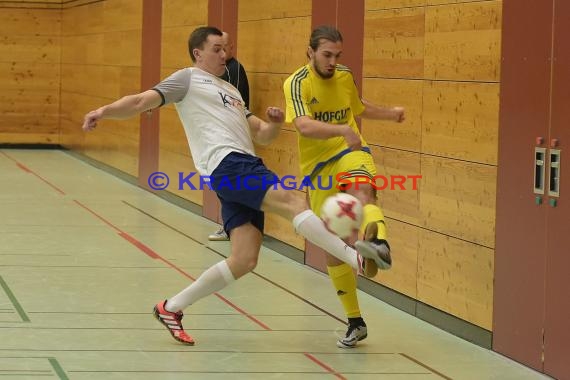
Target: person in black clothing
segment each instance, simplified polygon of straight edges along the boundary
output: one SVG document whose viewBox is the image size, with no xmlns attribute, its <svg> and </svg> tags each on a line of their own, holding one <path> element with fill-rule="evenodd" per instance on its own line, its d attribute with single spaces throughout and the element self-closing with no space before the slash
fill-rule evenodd
<svg viewBox="0 0 570 380">
<path fill-rule="evenodd" d="M 238 89 L 244 101 L 245 107 L 249 109 L 249 87 L 247 75 L 243 66 L 233 55 L 233 42 L 230 36 L 227 32 L 223 32 L 222 39 L 224 45 L 224 49 L 226 53 L 226 70 L 221 78 L 228 82 Z M 212 241 L 226 241 L 230 239 L 221 225 L 218 230 L 208 236 L 208 239 Z"/>
<path fill-rule="evenodd" d="M 223 32 L 223 37 L 222 37 L 226 54 L 226 73 L 221 77 L 238 89 L 245 103 L 246 108 L 249 108 L 249 86 L 246 72 L 243 66 L 233 55 L 233 42 L 230 36 L 227 32 Z"/>
</svg>

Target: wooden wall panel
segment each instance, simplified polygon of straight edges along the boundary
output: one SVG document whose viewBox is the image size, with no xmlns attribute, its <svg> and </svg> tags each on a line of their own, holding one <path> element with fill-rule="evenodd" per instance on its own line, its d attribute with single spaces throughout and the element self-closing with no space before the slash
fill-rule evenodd
<svg viewBox="0 0 570 380">
<path fill-rule="evenodd" d="M 43 4 L 60 5 L 65 0 L 15 0 L 13 1 L 3 1 L 3 3 L 13 3 L 22 5 L 31 4 Z"/>
<path fill-rule="evenodd" d="M 363 98 L 377 104 L 386 106 L 403 105 L 406 110 L 406 122 L 401 124 L 387 121 L 362 120 L 362 132 L 365 139 L 369 144 L 383 146 L 417 152 L 421 150 L 422 128 L 422 94 L 424 82 L 420 80 L 390 79 L 369 78 L 363 81 Z"/>
<path fill-rule="evenodd" d="M 106 120 L 100 123 L 95 132 L 86 133 L 81 130 L 85 110 L 92 110 L 110 101 L 111 99 L 71 92 L 62 92 L 62 104 L 66 104 L 62 111 L 61 120 L 62 124 L 60 142 L 63 146 L 79 151 L 86 155 L 136 177 L 138 164 L 138 129 L 139 121 L 138 117 L 125 120 Z"/>
<path fill-rule="evenodd" d="M 61 108 L 61 119 L 60 142 L 61 145 L 77 151 L 82 151 L 84 144 L 86 134 L 82 131 L 81 127 L 85 111 L 93 109 L 101 105 L 101 99 L 97 97 L 92 97 L 70 92 L 61 92 L 61 104 L 66 106 Z"/>
<path fill-rule="evenodd" d="M 125 95 L 135 93 L 139 91 L 138 82 L 140 78 L 140 67 L 126 66 L 81 65 L 73 64 L 62 64 L 62 87 L 67 92 L 79 94 L 87 93 L 85 83 L 97 83 L 97 86 L 90 86 L 88 91 L 90 96 L 94 96 L 107 99 L 111 101 Z"/>
<path fill-rule="evenodd" d="M 405 190 L 391 184 L 387 185 L 386 189 L 378 191 L 378 197 L 385 216 L 418 226 L 421 225 L 422 219 L 420 212 L 420 192 L 422 184 L 422 179 L 417 179 L 415 187 L 412 179 L 409 176 L 421 175 L 421 167 L 420 154 L 406 151 L 384 148 L 373 147 L 372 151 L 377 170 L 378 175 L 384 175 L 389 181 L 392 176 L 402 176 L 406 177 Z M 380 182 L 379 186 L 383 186 L 384 182 Z"/>
<path fill-rule="evenodd" d="M 163 0 L 162 21 L 162 49 L 161 64 L 163 71 L 167 71 L 167 75 L 181 68 L 192 66 L 192 62 L 188 49 L 188 39 L 192 31 L 198 27 L 206 25 L 208 18 L 208 2 L 201 0 Z"/>
<path fill-rule="evenodd" d="M 8 3 L 2 3 L 0 9 L 0 76 L 0 143 L 28 143 L 55 144 L 59 143 L 59 112 L 60 56 L 61 44 L 60 40 L 61 14 L 60 10 L 3 8 L 12 6 Z"/>
<path fill-rule="evenodd" d="M 38 128 L 36 120 L 20 118 L 7 118 L 6 122 L 15 125 L 19 123 L 18 127 L 1 128 L 0 137 L 0 144 L 58 144 L 59 142 L 58 134 L 59 130 L 59 123 L 50 124 L 44 123 L 41 128 Z"/>
<path fill-rule="evenodd" d="M 297 139 L 297 132 L 286 130 L 282 130 L 276 140 L 271 144 L 264 146 L 256 146 L 256 153 L 261 157 L 266 165 L 273 171 L 280 176 L 289 175 L 295 176 L 301 178 L 298 154 Z"/>
<path fill-rule="evenodd" d="M 237 57 L 250 72 L 279 73 L 288 75 L 307 62 L 306 54 L 310 32 L 310 17 L 296 17 L 294 18 L 287 18 L 240 22 L 238 28 L 239 51 Z"/>
<path fill-rule="evenodd" d="M 48 36 L 59 37 L 61 26 L 61 12 L 52 10 L 22 9 L 0 9 L 0 14 L 2 21 L 0 24 L 0 36 Z"/>
<path fill-rule="evenodd" d="M 62 27 L 61 32 L 62 36 L 73 36 L 89 34 L 100 34 L 105 32 L 104 25 L 104 2 L 97 2 L 86 6 L 80 6 L 72 7 L 63 11 Z"/>
<path fill-rule="evenodd" d="M 162 32 L 163 44 L 162 44 L 161 71 L 168 75 L 179 69 L 187 67 L 193 66 L 188 49 L 188 40 L 190 33 L 201 25 L 193 25 L 173 27 L 163 28 Z M 166 76 L 162 76 L 163 79 Z"/>
<path fill-rule="evenodd" d="M 238 3 L 238 21 L 240 22 L 253 20 L 272 19 L 277 19 L 292 18 L 304 16 L 310 16 L 312 8 L 311 1 L 303 0 L 290 0 L 286 1 L 282 0 L 240 0 Z"/>
<path fill-rule="evenodd" d="M 421 230 L 418 257 L 418 283 L 417 298 L 421 301 L 491 331 L 492 326 L 494 253 L 492 249 L 425 230 Z"/>
<path fill-rule="evenodd" d="M 62 118 L 60 121 L 60 144 L 67 147 L 69 149 L 76 151 L 80 151 L 84 144 L 85 137 L 77 123 L 70 120 Z M 64 97 L 62 95 L 62 102 Z"/>
<path fill-rule="evenodd" d="M 500 42 L 502 1 L 411 0 L 366 0 L 363 97 L 375 103 L 385 105 L 403 105 L 406 109 L 406 121 L 402 124 L 362 120 L 362 133 L 372 147 L 380 174 L 395 171 L 416 172 L 422 176 L 416 193 L 385 191 L 381 194 L 381 204 L 389 220 L 408 223 L 416 232 L 419 246 L 418 267 L 426 264 L 437 248 L 426 250 L 432 240 L 447 236 L 466 245 L 461 252 L 471 251 L 471 245 L 491 254 L 491 265 L 494 245 L 495 206 L 500 66 Z M 437 298 L 441 295 L 421 295 L 422 271 L 417 270 L 418 299 L 490 330 L 490 311 L 480 305 L 492 304 L 492 292 L 480 292 L 481 299 L 458 290 L 448 305 Z M 464 278 L 466 282 L 473 281 L 473 264 L 454 267 L 454 277 L 440 275 L 438 288 L 451 288 L 453 278 Z M 405 241 L 405 237 L 390 229 L 390 239 L 395 247 Z M 478 267 L 483 278 L 492 278 L 492 265 Z M 445 266 L 455 261 L 442 245 Z M 384 283 L 392 288 L 394 283 Z"/>
<path fill-rule="evenodd" d="M 138 174 L 139 117 L 121 121 L 107 120 L 102 122 L 95 133 L 84 134 L 80 128 L 85 113 L 126 95 L 140 92 L 141 39 L 142 21 L 142 2 L 135 2 L 127 0 L 107 0 L 99 2 L 63 9 L 62 36 L 62 70 L 65 74 L 61 82 L 62 102 L 61 106 L 63 124 L 61 140 L 64 147 L 68 142 L 76 149 L 78 144 L 82 144 L 80 151 L 91 157 L 134 176 Z M 72 128 L 75 123 L 78 132 Z M 78 109 L 70 111 L 70 107 Z"/>
<path fill-rule="evenodd" d="M 17 117 L 22 116 L 33 117 L 39 121 L 39 117 L 47 117 L 51 125 L 57 126 L 57 119 L 59 116 L 59 92 L 57 88 L 43 90 L 31 89 L 20 89 L 12 91 L 5 91 L 0 93 L 0 103 L 3 107 L 0 122 L 3 126 L 18 129 L 18 124 L 6 123 L 5 120 L 6 117 Z"/>
<path fill-rule="evenodd" d="M 133 176 L 137 176 L 138 158 L 138 129 L 139 121 L 137 117 L 126 120 L 106 120 L 98 125 L 96 132 L 86 133 L 81 130 L 81 126 L 85 112 L 96 108 L 109 101 L 109 99 L 69 92 L 62 92 L 62 104 L 67 105 L 62 110 L 60 143 L 68 148 L 76 150 L 92 158 L 114 167 Z"/>
<path fill-rule="evenodd" d="M 103 57 L 103 63 L 107 65 L 126 66 L 140 67 L 141 57 L 141 29 L 136 29 L 134 30 L 109 32 L 104 34 Z"/>
<path fill-rule="evenodd" d="M 424 28 L 425 12 L 423 7 L 370 12 L 366 12 L 364 30 L 364 77 L 422 78 L 424 73 Z"/>
<path fill-rule="evenodd" d="M 425 74 L 426 78 L 455 80 L 498 81 L 500 76 L 500 61 L 501 17 L 502 1 L 481 1 L 468 3 L 426 7 L 425 54 Z"/>
<path fill-rule="evenodd" d="M 138 150 L 139 148 L 138 139 L 126 139 L 112 132 L 113 129 L 122 127 L 118 123 L 114 126 L 110 124 L 105 132 L 100 126 L 100 130 L 96 133 L 85 134 L 82 153 L 92 158 L 122 171 L 135 177 L 138 172 Z"/>
<path fill-rule="evenodd" d="M 495 165 L 497 165 L 498 138 L 499 83 L 449 82 L 440 82 L 428 81 L 424 83 L 423 102 L 422 152 L 442 156 Z"/>
<path fill-rule="evenodd" d="M 21 142 L 22 136 L 26 143 L 47 143 L 58 144 L 59 114 L 59 94 L 57 90 L 39 90 L 31 89 L 0 93 L 0 143 L 9 143 Z M 33 141 L 35 137 L 38 141 Z"/>
<path fill-rule="evenodd" d="M 393 267 L 388 271 L 379 271 L 374 280 L 388 287 L 415 299 L 417 298 L 417 281 L 418 252 L 420 241 L 421 228 L 386 217 L 386 224 L 389 230 L 389 240 L 392 247 Z"/>
<path fill-rule="evenodd" d="M 61 60 L 63 64 L 96 65 L 102 65 L 104 62 L 104 35 L 100 33 L 96 34 L 72 35 L 62 37 L 62 47 Z M 85 46 L 89 46 L 89 49 L 85 49 Z M 66 17 L 64 14 L 64 20 Z"/>
<path fill-rule="evenodd" d="M 392 9 L 396 8 L 397 9 L 409 7 L 413 7 L 422 6 L 426 4 L 426 0 L 365 0 L 365 10 L 370 11 L 382 9 Z"/>
<path fill-rule="evenodd" d="M 162 14 L 162 19 L 163 29 L 178 26 L 187 26 L 187 38 L 194 28 L 190 26 L 206 25 L 208 17 L 208 1 L 200 0 L 162 0 L 163 5 Z M 163 39 L 163 46 L 170 41 Z"/>
<path fill-rule="evenodd" d="M 45 0 L 41 1 L 33 0 L 21 0 L 7 1 L 5 0 L 0 3 L 0 8 L 4 8 L 31 9 L 36 10 L 41 9 L 60 10 L 62 6 L 62 0 Z"/>
<path fill-rule="evenodd" d="M 5 91 L 16 92 L 22 90 L 44 90 L 57 89 L 59 85 L 59 65 L 30 62 L 0 62 L 0 86 Z"/>
<path fill-rule="evenodd" d="M 248 67 L 244 66 L 248 76 L 248 80 L 250 88 L 250 109 L 258 116 L 264 118 L 266 108 L 269 106 L 274 106 L 281 107 L 284 111 L 285 101 L 283 91 L 283 84 L 288 76 L 287 74 L 259 73 L 250 71 L 249 72 Z M 283 129 L 294 130 L 293 125 L 286 123 L 288 124 L 284 124 Z"/>
<path fill-rule="evenodd" d="M 161 120 L 160 135 L 159 139 L 160 143 L 160 149 L 179 154 L 190 156 L 190 152 L 184 128 L 173 105 L 162 107 L 161 112 Z M 181 171 L 184 168 L 180 168 Z"/>
<path fill-rule="evenodd" d="M 494 249 L 495 237 L 496 172 L 496 167 L 492 166 L 423 155 L 421 161 L 421 170 L 422 176 L 420 192 L 420 208 L 423 220 L 423 227 L 431 231 L 435 231 L 489 247 Z"/>
<path fill-rule="evenodd" d="M 63 10 L 62 35 L 67 36 L 90 34 L 102 34 L 121 31 L 137 30 L 141 28 L 142 12 L 142 3 L 128 0 L 105 0 L 85 5 L 68 8 Z"/>
<path fill-rule="evenodd" d="M 3 35 L 0 44 L 0 61 L 5 62 L 17 60 L 19 62 L 48 63 L 58 66 L 60 61 L 60 38 L 55 36 Z"/>
<path fill-rule="evenodd" d="M 426 5 L 430 6 L 437 5 L 453 4 L 468 3 L 486 1 L 490 1 L 488 0 L 425 0 L 426 4 Z"/>
<path fill-rule="evenodd" d="M 141 31 L 142 15 L 142 5 L 140 1 L 124 0 L 107 0 L 103 2 L 103 29 L 107 35 L 112 32 L 127 31 Z M 140 55 L 138 64 L 140 64 Z"/>
</svg>

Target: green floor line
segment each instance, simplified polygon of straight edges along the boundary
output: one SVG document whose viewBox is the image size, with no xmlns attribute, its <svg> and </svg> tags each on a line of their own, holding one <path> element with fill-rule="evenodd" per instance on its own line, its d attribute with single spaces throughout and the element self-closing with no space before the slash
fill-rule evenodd
<svg viewBox="0 0 570 380">
<path fill-rule="evenodd" d="M 9 287 L 2 277 L 1 275 L 0 278 L 0 284 L 6 294 L 14 306 L 20 317 L 24 322 L 30 322 L 29 318 Z"/>
<path fill-rule="evenodd" d="M 65 372 L 59 363 L 55 358 L 48 358 L 48 359 L 54 370 L 58 376 L 61 380 L 69 380 Z"/>
</svg>

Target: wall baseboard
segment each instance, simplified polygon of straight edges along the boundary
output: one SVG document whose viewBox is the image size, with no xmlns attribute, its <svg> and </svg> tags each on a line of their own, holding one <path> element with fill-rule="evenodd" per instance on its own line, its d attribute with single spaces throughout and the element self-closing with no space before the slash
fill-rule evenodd
<svg viewBox="0 0 570 380">
<path fill-rule="evenodd" d="M 57 144 L 49 144 L 29 143 L 0 143 L 0 149 L 47 149 L 62 150 L 64 149 L 61 145 Z"/>
</svg>

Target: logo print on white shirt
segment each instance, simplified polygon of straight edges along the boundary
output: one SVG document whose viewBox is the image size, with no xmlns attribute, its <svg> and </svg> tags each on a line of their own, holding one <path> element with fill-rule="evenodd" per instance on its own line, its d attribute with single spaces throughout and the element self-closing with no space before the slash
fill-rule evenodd
<svg viewBox="0 0 570 380">
<path fill-rule="evenodd" d="M 229 107 L 232 106 L 241 109 L 243 109 L 243 105 L 240 99 L 239 99 L 227 94 L 223 94 L 223 93 L 219 91 L 219 94 L 225 107 Z"/>
</svg>

